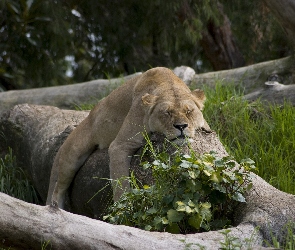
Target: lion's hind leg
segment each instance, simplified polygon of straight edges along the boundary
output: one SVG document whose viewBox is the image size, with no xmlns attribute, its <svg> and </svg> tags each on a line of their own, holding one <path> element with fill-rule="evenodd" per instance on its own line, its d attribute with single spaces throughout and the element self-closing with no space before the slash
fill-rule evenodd
<svg viewBox="0 0 295 250">
<path fill-rule="evenodd" d="M 57 179 L 52 196 L 51 201 L 52 205 L 57 205 L 58 207 L 64 209 L 65 195 L 75 175 L 91 153 L 96 146 L 92 147 L 87 150 L 79 151 L 79 154 L 70 154 L 62 148 L 60 150 L 62 151 L 58 155 L 59 157 L 55 159 L 54 165 L 57 164 L 58 166 L 58 175 Z M 59 156 L 63 155 L 63 157 Z"/>
</svg>

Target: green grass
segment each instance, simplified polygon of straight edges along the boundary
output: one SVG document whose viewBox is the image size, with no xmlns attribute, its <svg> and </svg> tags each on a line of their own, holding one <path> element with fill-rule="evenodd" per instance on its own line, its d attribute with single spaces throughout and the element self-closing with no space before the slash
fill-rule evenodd
<svg viewBox="0 0 295 250">
<path fill-rule="evenodd" d="M 250 158 L 254 160 L 258 169 L 258 174 L 269 183 L 282 191 L 295 194 L 295 186 L 292 184 L 295 180 L 295 149 L 295 108 L 291 105 L 287 103 L 281 106 L 269 105 L 264 104 L 260 101 L 250 102 L 243 99 L 241 92 L 237 91 L 234 87 L 217 84 L 215 90 L 209 89 L 205 89 L 207 100 L 204 115 L 211 128 L 216 131 L 229 153 L 233 155 L 238 162 L 243 158 Z"/>
<path fill-rule="evenodd" d="M 35 190 L 24 172 L 21 168 L 16 166 L 16 162 L 11 149 L 9 149 L 9 153 L 3 158 L 0 158 L 0 191 L 14 197 L 31 203 L 38 204 L 39 202 L 36 191 Z"/>
</svg>

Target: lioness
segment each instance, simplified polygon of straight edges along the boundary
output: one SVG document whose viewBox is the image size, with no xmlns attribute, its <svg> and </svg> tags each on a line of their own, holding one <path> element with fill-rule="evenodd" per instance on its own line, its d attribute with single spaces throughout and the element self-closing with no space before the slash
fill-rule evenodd
<svg viewBox="0 0 295 250">
<path fill-rule="evenodd" d="M 170 140 L 178 138 L 193 137 L 196 129 L 203 128 L 206 130 L 210 130 L 201 112 L 205 98 L 203 91 L 197 89 L 191 92 L 183 81 L 176 76 L 171 70 L 161 67 L 157 67 L 149 70 L 142 74 L 131 79 L 115 90 L 108 96 L 100 101 L 89 114 L 89 115 L 68 137 L 59 150 L 54 160 L 53 169 L 58 168 L 58 178 L 51 198 L 51 194 L 52 190 L 48 192 L 47 204 L 52 203 L 60 208 L 64 208 L 65 193 L 73 179 L 75 174 L 95 148 L 97 146 L 101 149 L 109 147 L 108 151 L 110 158 L 110 175 L 113 180 L 117 179 L 123 176 L 129 176 L 129 172 L 130 158 L 142 144 L 143 140 L 143 132 L 159 132 L 164 134 Z M 118 200 L 122 191 L 114 189 L 114 200 Z M 50 185 L 54 185 L 52 174 L 51 175 Z M 123 184 L 127 187 L 127 183 Z"/>
</svg>

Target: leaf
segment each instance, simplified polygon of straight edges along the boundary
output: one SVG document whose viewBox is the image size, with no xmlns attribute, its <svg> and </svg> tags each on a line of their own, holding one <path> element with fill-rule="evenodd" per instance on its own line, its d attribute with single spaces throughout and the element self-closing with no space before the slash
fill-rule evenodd
<svg viewBox="0 0 295 250">
<path fill-rule="evenodd" d="M 106 220 L 110 218 L 111 217 L 110 213 L 109 215 L 103 216 L 103 220 Z"/>
<path fill-rule="evenodd" d="M 185 209 L 186 213 L 190 214 L 191 213 L 194 211 L 196 211 L 189 206 L 186 206 Z"/>
<path fill-rule="evenodd" d="M 198 214 L 196 214 L 192 216 L 191 215 L 188 221 L 189 225 L 190 225 L 198 230 L 199 230 L 202 222 L 202 219 L 200 215 Z"/>
<path fill-rule="evenodd" d="M 211 212 L 210 207 L 211 209 L 211 204 L 208 202 L 203 202 L 205 203 L 201 203 L 199 207 L 200 211 L 200 216 L 201 214 L 202 218 L 207 220 L 208 221 L 210 220 L 212 215 Z"/>
<path fill-rule="evenodd" d="M 186 211 L 186 206 L 183 202 L 179 201 L 176 202 L 176 203 L 178 207 L 176 209 L 177 211 L 182 212 Z"/>
<path fill-rule="evenodd" d="M 151 164 L 147 162 L 145 163 L 143 163 L 143 169 L 146 170 L 151 167 Z"/>
<path fill-rule="evenodd" d="M 191 159 L 191 156 L 186 154 L 182 155 L 182 157 L 186 159 Z"/>
<path fill-rule="evenodd" d="M 167 226 L 166 229 L 166 231 L 170 233 L 179 234 L 180 232 L 179 226 L 175 223 L 171 223 L 173 224 Z"/>
<path fill-rule="evenodd" d="M 189 170 L 188 172 L 190 177 L 193 179 L 195 179 L 199 176 L 200 172 L 201 171 L 193 171 Z"/>
<path fill-rule="evenodd" d="M 154 218 L 153 223 L 155 225 L 160 224 L 158 223 L 162 223 L 162 218 L 158 216 Z"/>
<path fill-rule="evenodd" d="M 176 201 L 176 204 L 179 206 L 184 206 L 186 204 L 184 202 L 180 201 Z"/>
<path fill-rule="evenodd" d="M 156 210 L 154 207 L 151 208 L 146 211 L 146 213 L 151 214 L 153 214 L 157 212 L 157 208 Z"/>
<path fill-rule="evenodd" d="M 245 198 L 241 193 L 237 192 L 236 191 L 232 197 L 232 199 L 233 199 L 240 202 L 246 202 Z"/>
<path fill-rule="evenodd" d="M 206 170 L 203 170 L 203 171 L 207 176 L 211 176 L 211 173 Z"/>
<path fill-rule="evenodd" d="M 138 218 L 143 216 L 143 212 L 139 211 L 133 214 L 133 218 Z"/>
<path fill-rule="evenodd" d="M 211 180 L 216 183 L 218 183 L 222 181 L 222 177 L 221 177 L 220 173 L 215 172 L 213 173 L 212 174 L 210 178 L 210 180 Z"/>
<path fill-rule="evenodd" d="M 173 209 L 169 209 L 171 210 L 168 210 L 167 215 L 169 222 L 178 222 L 182 220 L 184 216 L 183 213 L 179 213 L 179 212 Z"/>
<path fill-rule="evenodd" d="M 175 196 L 173 195 L 167 195 L 163 197 L 163 201 L 166 205 L 167 204 L 171 203 L 174 199 Z"/>
<path fill-rule="evenodd" d="M 193 198 L 195 204 L 198 203 L 199 200 L 201 196 L 200 193 L 194 193 Z"/>
<path fill-rule="evenodd" d="M 224 165 L 224 161 L 220 159 L 214 161 L 214 165 L 217 167 L 223 167 Z"/>
<path fill-rule="evenodd" d="M 201 207 L 205 209 L 210 209 L 211 208 L 211 204 L 208 202 L 203 202 L 205 203 L 201 203 Z"/>
<path fill-rule="evenodd" d="M 195 207 L 195 203 L 190 200 L 189 199 L 188 204 L 190 207 Z"/>
<path fill-rule="evenodd" d="M 146 225 L 144 229 L 147 231 L 150 231 L 152 228 L 152 226 L 148 225 Z"/>
<path fill-rule="evenodd" d="M 160 161 L 156 160 L 155 161 L 154 160 L 152 164 L 155 166 L 158 166 L 162 163 Z"/>
<path fill-rule="evenodd" d="M 252 189 L 253 185 L 253 183 L 249 183 L 246 187 L 247 192 L 248 191 Z"/>
<path fill-rule="evenodd" d="M 189 168 L 191 165 L 191 163 L 187 161 L 182 161 L 182 162 L 179 166 L 183 168 Z"/>
<path fill-rule="evenodd" d="M 162 224 L 168 224 L 169 222 L 167 218 L 166 217 L 162 217 L 161 222 L 162 220 Z"/>
<path fill-rule="evenodd" d="M 245 164 L 254 165 L 255 163 L 252 159 L 248 158 L 244 159 L 242 159 L 240 163 L 243 164 Z"/>
</svg>

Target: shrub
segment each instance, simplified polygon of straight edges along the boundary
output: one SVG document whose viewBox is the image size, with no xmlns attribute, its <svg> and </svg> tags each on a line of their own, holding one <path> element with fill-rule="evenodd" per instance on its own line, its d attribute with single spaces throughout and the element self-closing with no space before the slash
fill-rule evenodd
<svg viewBox="0 0 295 250">
<path fill-rule="evenodd" d="M 146 185 L 140 186 L 132 174 L 129 180 L 131 185 L 131 190 L 123 194 L 120 200 L 111 206 L 109 214 L 104 216 L 104 220 L 114 224 L 122 224 L 152 231 L 165 231 L 173 233 L 189 233 L 206 231 L 219 229 L 230 225 L 232 212 L 238 202 L 245 202 L 244 192 L 251 188 L 251 171 L 254 170 L 254 162 L 249 159 L 241 161 L 240 165 L 236 164 L 231 157 L 218 158 L 214 151 L 200 156 L 196 156 L 193 151 L 190 155 L 178 152 L 173 158 L 165 152 L 155 154 L 154 149 L 150 149 L 155 157 L 155 161 L 142 163 L 143 168 L 151 170 L 154 182 L 151 186 Z"/>
</svg>

